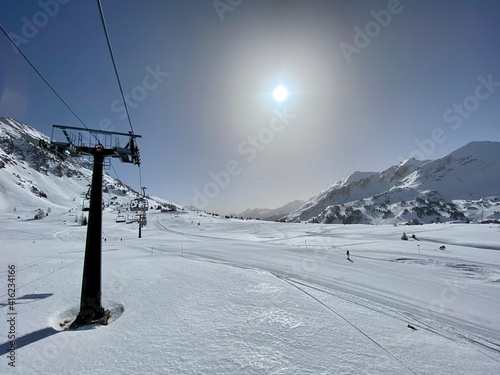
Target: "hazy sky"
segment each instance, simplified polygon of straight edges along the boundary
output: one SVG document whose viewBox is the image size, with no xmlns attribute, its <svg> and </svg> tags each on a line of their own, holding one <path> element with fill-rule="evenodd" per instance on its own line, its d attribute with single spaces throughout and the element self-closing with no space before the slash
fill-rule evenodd
<svg viewBox="0 0 500 375">
<path fill-rule="evenodd" d="M 240 212 L 249 207 L 276 207 L 296 199 L 308 199 L 338 179 L 357 171 L 379 171 L 410 157 L 435 159 L 473 140 L 499 140 L 500 98 L 500 4 L 499 0 L 464 1 L 438 0 L 345 1 L 285 0 L 102 0 L 114 53 L 136 133 L 141 134 L 142 179 L 148 193 L 221 213 Z M 88 127 L 129 132 L 101 23 L 96 0 L 0 0 L 0 22 L 30 59 Z M 52 124 L 81 125 L 16 52 L 4 35 L 0 35 L 0 116 L 11 116 L 49 135 Z M 113 162 L 120 179 L 139 190 L 138 167 Z M 289 88 L 289 98 L 279 105 L 271 94 L 279 83 Z"/>
</svg>

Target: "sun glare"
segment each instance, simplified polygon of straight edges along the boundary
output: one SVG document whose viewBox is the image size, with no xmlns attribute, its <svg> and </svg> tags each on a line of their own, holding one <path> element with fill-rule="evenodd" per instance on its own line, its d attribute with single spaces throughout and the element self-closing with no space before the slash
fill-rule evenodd
<svg viewBox="0 0 500 375">
<path fill-rule="evenodd" d="M 278 102 L 282 102 L 287 99 L 288 94 L 288 90 L 283 85 L 279 85 L 274 89 L 273 94 L 274 99 Z"/>
</svg>

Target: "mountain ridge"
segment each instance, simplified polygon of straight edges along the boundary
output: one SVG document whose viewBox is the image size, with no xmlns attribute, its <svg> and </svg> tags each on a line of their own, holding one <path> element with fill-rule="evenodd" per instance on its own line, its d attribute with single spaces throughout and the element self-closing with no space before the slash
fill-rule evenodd
<svg viewBox="0 0 500 375">
<path fill-rule="evenodd" d="M 242 217 L 245 219 L 249 219 L 251 218 L 264 220 L 269 221 L 274 221 L 294 211 L 304 204 L 305 202 L 301 200 L 295 200 L 275 209 L 261 208 L 257 208 L 251 209 L 249 208 L 242 212 L 238 214 L 233 214 L 233 216 L 238 217 Z"/>
<path fill-rule="evenodd" d="M 346 177 L 335 182 L 305 202 L 296 200 L 276 209 L 248 209 L 235 217 L 294 222 L 389 224 L 417 224 L 435 222 L 466 221 L 500 221 L 500 141 L 473 141 L 437 160 L 424 160 L 408 159 L 379 172 L 368 172 L 356 171 Z M 24 207 L 29 208 L 57 206 L 78 209 L 88 190 L 92 173 L 92 165 L 85 157 L 71 157 L 59 153 L 55 154 L 40 146 L 40 141 L 48 142 L 49 138 L 44 134 L 11 118 L 0 117 L 0 210 L 13 210 Z M 104 172 L 103 179 L 103 197 L 106 207 L 113 211 L 126 211 L 130 200 L 140 195 L 128 186 Z M 158 197 L 149 197 L 152 206 L 167 209 L 187 209 L 183 206 Z"/>
<path fill-rule="evenodd" d="M 417 223 L 436 221 L 451 221 L 459 218 L 465 220 L 482 220 L 500 218 L 498 211 L 489 212 L 488 207 L 481 207 L 483 203 L 470 203 L 489 197 L 493 199 L 500 196 L 500 142 L 488 141 L 473 141 L 439 159 L 419 161 L 413 158 L 392 166 L 381 172 L 355 172 L 343 179 L 337 181 L 307 201 L 302 207 L 280 219 L 282 221 L 294 221 L 360 223 Z M 452 208 L 434 207 L 427 207 L 430 198 L 432 202 L 449 203 Z"/>
</svg>

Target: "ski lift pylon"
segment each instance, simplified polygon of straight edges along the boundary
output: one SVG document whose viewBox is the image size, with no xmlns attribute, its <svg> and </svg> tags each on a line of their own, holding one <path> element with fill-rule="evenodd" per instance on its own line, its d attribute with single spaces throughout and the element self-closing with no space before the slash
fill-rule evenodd
<svg viewBox="0 0 500 375">
<path fill-rule="evenodd" d="M 85 192 L 85 197 L 83 198 L 82 205 L 82 211 L 86 212 L 90 210 L 90 200 L 91 186 L 92 185 L 88 184 L 89 187 L 86 193 Z M 103 198 L 102 200 L 102 210 L 106 209 L 105 208 L 105 203 Z"/>
</svg>

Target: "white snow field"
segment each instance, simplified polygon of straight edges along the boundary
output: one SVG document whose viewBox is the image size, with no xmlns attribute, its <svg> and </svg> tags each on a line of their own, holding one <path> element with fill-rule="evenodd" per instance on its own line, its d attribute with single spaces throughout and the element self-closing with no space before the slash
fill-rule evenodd
<svg viewBox="0 0 500 375">
<path fill-rule="evenodd" d="M 148 225 L 138 240 L 137 224 L 115 223 L 116 214 L 104 210 L 103 241 L 103 306 L 112 312 L 110 325 L 63 332 L 58 323 L 77 314 L 79 306 L 86 228 L 74 223 L 74 213 L 55 207 L 44 220 L 31 220 L 34 211 L 0 212 L 0 316 L 0 374 L 381 374 L 500 374 L 500 230 L 499 226 L 472 224 L 437 224 L 411 227 L 303 224 L 226 220 L 194 212 L 148 213 Z M 9 323 L 8 265 L 15 265 L 16 305 L 15 325 Z M 15 351 L 11 351 L 8 332 L 15 334 Z M 420 239 L 400 240 L 403 231 Z M 347 249 L 351 255 L 352 263 L 345 258 Z"/>
</svg>

